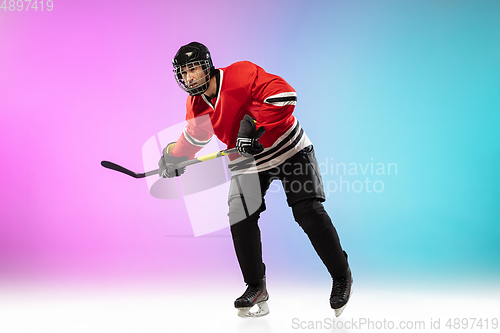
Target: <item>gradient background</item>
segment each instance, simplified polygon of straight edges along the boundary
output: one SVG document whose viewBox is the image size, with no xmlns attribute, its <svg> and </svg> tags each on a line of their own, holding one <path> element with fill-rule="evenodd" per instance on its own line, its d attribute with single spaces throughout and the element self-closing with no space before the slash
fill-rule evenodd
<svg viewBox="0 0 500 333">
<path fill-rule="evenodd" d="M 474 285 L 499 282 L 500 272 L 500 134 L 500 4 L 496 1 L 211 1 L 142 1 L 54 1 L 54 11 L 0 11 L 0 283 L 121 283 L 143 285 L 173 282 L 185 287 L 221 281 L 244 287 L 227 229 L 208 236 L 194 238 L 182 200 L 159 200 L 149 195 L 146 180 L 138 180 L 101 168 L 100 160 L 111 160 L 138 172 L 143 170 L 141 148 L 148 138 L 184 120 L 186 94 L 178 88 L 171 72 L 171 60 L 180 46 L 195 40 L 208 45 L 216 67 L 224 67 L 238 60 L 249 60 L 286 79 L 299 93 L 295 113 L 314 145 L 319 163 L 397 163 L 397 175 L 323 175 L 324 182 L 378 180 L 385 184 L 381 193 L 335 191 L 325 203 L 349 256 L 357 283 L 375 289 L 382 283 L 399 284 L 403 290 L 437 284 L 460 287 L 463 281 Z M 269 281 L 328 281 L 327 272 L 294 220 L 281 191 L 266 196 L 268 210 L 260 220 Z"/>
</svg>

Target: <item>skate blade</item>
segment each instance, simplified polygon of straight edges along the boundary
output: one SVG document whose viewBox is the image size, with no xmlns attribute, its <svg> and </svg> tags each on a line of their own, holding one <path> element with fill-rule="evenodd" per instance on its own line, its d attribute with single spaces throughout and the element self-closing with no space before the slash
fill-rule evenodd
<svg viewBox="0 0 500 333">
<path fill-rule="evenodd" d="M 340 316 L 347 304 L 338 309 L 334 309 L 335 313 L 335 316 L 338 317 Z"/>
<path fill-rule="evenodd" d="M 267 315 L 269 312 L 269 308 L 266 301 L 261 302 L 256 304 L 257 307 L 258 305 L 258 310 L 254 312 L 249 311 L 256 306 L 252 307 L 250 307 L 238 308 L 238 316 L 241 317 L 247 318 L 252 317 L 259 317 Z"/>
</svg>

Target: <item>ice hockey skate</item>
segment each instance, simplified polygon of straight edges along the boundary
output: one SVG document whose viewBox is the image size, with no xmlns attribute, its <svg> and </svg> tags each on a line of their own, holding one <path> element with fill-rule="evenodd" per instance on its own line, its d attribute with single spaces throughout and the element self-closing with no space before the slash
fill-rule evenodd
<svg viewBox="0 0 500 333">
<path fill-rule="evenodd" d="M 353 282 L 349 266 L 347 272 L 342 276 L 333 278 L 333 284 L 331 293 L 330 298 L 330 303 L 331 307 L 335 310 L 335 316 L 338 317 L 340 316 L 347 304 L 349 300 L 352 293 L 352 284 Z"/>
<path fill-rule="evenodd" d="M 269 314 L 269 309 L 267 303 L 269 296 L 266 287 L 266 281 L 264 277 L 259 284 L 255 285 L 249 285 L 243 295 L 236 299 L 234 303 L 235 306 L 238 310 L 238 316 L 243 317 L 259 317 Z M 255 311 L 251 311 L 256 305 L 259 308 Z"/>
</svg>

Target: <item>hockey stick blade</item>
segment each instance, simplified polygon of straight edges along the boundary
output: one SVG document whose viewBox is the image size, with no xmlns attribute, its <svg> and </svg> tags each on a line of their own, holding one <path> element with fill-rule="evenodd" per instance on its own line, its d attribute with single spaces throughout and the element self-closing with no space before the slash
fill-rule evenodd
<svg viewBox="0 0 500 333">
<path fill-rule="evenodd" d="M 120 172 L 128 175 L 135 178 L 142 178 L 146 177 L 146 173 L 136 173 L 121 166 L 111 162 L 107 161 L 101 161 L 101 165 L 106 168 Z M 154 170 L 157 172 L 158 174 L 158 170 Z"/>
</svg>

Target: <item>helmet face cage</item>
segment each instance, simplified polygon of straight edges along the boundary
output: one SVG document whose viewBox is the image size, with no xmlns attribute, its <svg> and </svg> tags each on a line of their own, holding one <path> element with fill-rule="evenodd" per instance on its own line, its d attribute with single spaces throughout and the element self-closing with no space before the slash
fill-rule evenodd
<svg viewBox="0 0 500 333">
<path fill-rule="evenodd" d="M 202 95 L 208 88 L 210 84 L 211 73 L 211 69 L 212 65 L 210 59 L 205 60 L 201 60 L 193 61 L 187 63 L 183 65 L 174 65 L 174 76 L 179 87 L 188 93 L 192 96 Z"/>
</svg>

